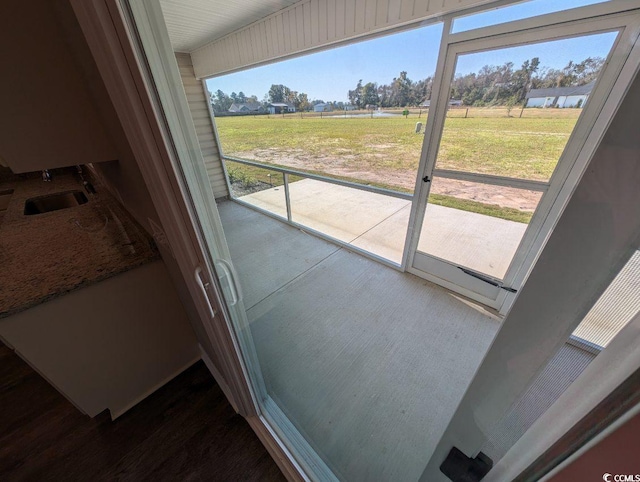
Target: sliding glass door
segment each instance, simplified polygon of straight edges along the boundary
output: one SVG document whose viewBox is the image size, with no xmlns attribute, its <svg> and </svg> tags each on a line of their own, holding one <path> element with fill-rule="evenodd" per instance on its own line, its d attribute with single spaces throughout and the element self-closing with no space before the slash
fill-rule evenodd
<svg viewBox="0 0 640 482">
<path fill-rule="evenodd" d="M 201 289 L 209 299 L 219 296 L 225 304 L 217 310 L 214 302 L 207 326 L 223 326 L 232 334 L 237 352 L 222 356 L 237 356 L 245 372 L 236 375 L 248 383 L 253 404 L 243 415 L 261 420 L 312 480 L 442 480 L 433 456 L 449 449 L 448 426 L 464 426 L 468 419 L 455 412 L 470 387 L 481 385 L 485 392 L 496 386 L 504 393 L 491 417 L 505 414 L 519 393 L 503 386 L 497 368 L 478 379 L 477 368 L 487 359 L 505 360 L 515 343 L 527 347 L 533 363 L 513 363 L 509 378 L 541 367 L 566 340 L 553 323 L 541 323 L 535 339 L 540 345 L 530 345 L 522 330 L 503 331 L 511 323 L 415 276 L 390 267 L 282 220 L 292 217 L 286 179 L 268 186 L 277 202 L 271 216 L 231 199 L 214 199 L 188 104 L 160 9 L 155 1 L 129 2 L 143 50 L 138 60 L 150 74 L 149 88 L 160 124 L 166 125 L 163 140 L 177 151 L 175 174 L 184 184 L 184 195 L 193 207 L 208 265 L 192 267 Z M 515 296 L 578 180 L 616 108 L 604 109 L 608 94 L 616 107 L 627 85 L 611 91 L 638 36 L 638 15 L 610 15 L 599 19 L 553 25 L 518 24 L 522 33 L 505 32 L 473 38 L 474 32 L 442 36 L 448 39 L 439 63 L 440 88 L 432 97 L 417 190 L 412 207 L 409 270 L 496 308 L 504 306 L 507 294 Z M 489 84 L 479 100 L 501 99 L 505 90 L 524 99 L 538 99 L 530 80 L 539 51 L 559 51 L 572 42 L 600 47 L 583 54 L 603 57 L 602 65 L 593 66 L 584 85 L 592 85 L 588 94 L 558 95 L 564 107 L 539 108 L 506 106 L 481 117 L 456 105 L 450 93 L 458 78 L 484 71 Z M 505 65 L 523 65 L 511 73 L 526 91 L 517 91 L 514 78 L 501 78 L 486 65 L 498 56 Z"/>
</svg>

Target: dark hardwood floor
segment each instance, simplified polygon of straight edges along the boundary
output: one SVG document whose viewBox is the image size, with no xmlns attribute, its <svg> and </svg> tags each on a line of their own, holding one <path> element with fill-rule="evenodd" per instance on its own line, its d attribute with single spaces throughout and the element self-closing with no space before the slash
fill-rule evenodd
<svg viewBox="0 0 640 482">
<path fill-rule="evenodd" d="M 111 421 L 106 412 L 93 419 L 83 415 L 41 377 L 8 348 L 0 343 L 0 481 L 24 480 L 87 481 L 101 480 L 242 481 L 275 481 L 286 480 L 244 419 L 235 413 L 203 363 L 199 362 L 115 421 Z"/>
</svg>

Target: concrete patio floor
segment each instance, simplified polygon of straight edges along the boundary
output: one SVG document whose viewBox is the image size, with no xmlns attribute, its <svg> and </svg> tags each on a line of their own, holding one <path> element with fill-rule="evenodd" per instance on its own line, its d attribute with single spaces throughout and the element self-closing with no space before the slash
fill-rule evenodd
<svg viewBox="0 0 640 482">
<path fill-rule="evenodd" d="M 290 183 L 289 188 L 293 221 L 339 240 L 373 253 L 397 264 L 401 264 L 411 207 L 410 201 L 310 179 Z M 501 279 L 506 272 L 527 227 L 525 224 L 437 205 L 428 204 L 418 247 L 420 251 Z M 281 186 L 242 196 L 241 200 L 286 218 L 285 189 Z"/>
<path fill-rule="evenodd" d="M 289 185 L 293 221 L 339 240 L 373 253 L 397 264 L 401 263 L 411 206 L 409 201 L 310 179 L 294 182 Z M 498 278 L 503 277 L 528 225 L 479 214 L 436 205 L 428 205 L 419 243 L 418 250 Z M 638 251 L 573 334 L 604 348 L 640 307 L 640 251 Z M 281 186 L 242 196 L 241 200 L 286 219 L 285 189 Z"/>
<path fill-rule="evenodd" d="M 406 481 L 418 480 L 431 453 L 500 325 L 499 320 L 467 304 L 446 290 L 408 273 L 403 273 L 234 202 L 221 202 L 218 207 L 233 262 L 243 294 L 242 301 L 267 394 L 340 480 Z"/>
<path fill-rule="evenodd" d="M 395 270 L 232 201 L 219 202 L 218 208 L 231 254 L 244 294 L 242 300 L 268 396 L 341 480 L 417 480 L 429 456 L 501 323 L 444 289 L 410 274 Z M 496 461 L 585 369 L 597 352 L 566 343 L 532 383 L 527 391 L 495 428 L 481 450 Z M 601 321 L 624 321 L 640 300 L 638 285 L 640 256 L 638 252 L 593 311 Z M 592 317 L 581 325 L 587 338 L 598 333 Z M 608 324 L 609 337 L 622 324 Z"/>
</svg>

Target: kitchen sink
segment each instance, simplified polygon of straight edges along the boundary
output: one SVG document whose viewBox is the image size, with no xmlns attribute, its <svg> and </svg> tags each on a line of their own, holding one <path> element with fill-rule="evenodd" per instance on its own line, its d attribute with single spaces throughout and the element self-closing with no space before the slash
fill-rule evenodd
<svg viewBox="0 0 640 482">
<path fill-rule="evenodd" d="M 73 190 L 28 199 L 25 203 L 24 212 L 25 215 L 34 215 L 69 208 L 84 204 L 88 202 L 86 195 L 82 192 L 77 190 Z"/>
<path fill-rule="evenodd" d="M 0 211 L 3 211 L 7 209 L 9 202 L 10 199 L 14 191 L 13 189 L 8 189 L 6 190 L 0 190 Z"/>
</svg>

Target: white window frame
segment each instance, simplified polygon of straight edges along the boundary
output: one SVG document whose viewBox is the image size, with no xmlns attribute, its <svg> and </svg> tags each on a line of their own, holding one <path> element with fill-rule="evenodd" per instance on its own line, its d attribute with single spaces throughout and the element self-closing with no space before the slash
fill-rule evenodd
<svg viewBox="0 0 640 482">
<path fill-rule="evenodd" d="M 620 95 L 611 90 L 629 54 L 636 31 L 627 25 L 627 13 L 631 6 L 629 2 L 612 1 L 604 4 L 599 4 L 449 35 L 450 26 L 443 31 L 440 56 L 436 70 L 433 91 L 438 93 L 432 104 L 427 122 L 402 264 L 404 270 L 427 279 L 495 309 L 503 316 L 507 313 L 517 295 L 469 276 L 461 271 L 452 263 L 419 253 L 417 249 L 428 198 L 430 184 L 421 181 L 426 177 L 433 177 L 442 131 L 446 118 L 448 98 L 448 86 L 453 76 L 458 55 L 485 51 L 518 45 L 523 45 L 587 34 L 591 32 L 620 30 L 603 72 L 595 86 L 588 105 L 580 117 L 551 178 L 547 188 L 505 277 L 501 282 L 504 286 L 521 289 L 547 239 L 604 133 L 604 127 L 595 128 L 596 119 L 602 115 L 610 120 L 613 111 L 603 111 L 603 106 L 609 95 Z M 507 180 L 505 184 L 521 188 L 515 180 Z M 463 173 L 470 180 L 474 180 L 473 173 Z M 477 176 L 476 182 L 485 182 L 482 176 Z M 634 8 L 640 8 L 638 1 Z"/>
</svg>

